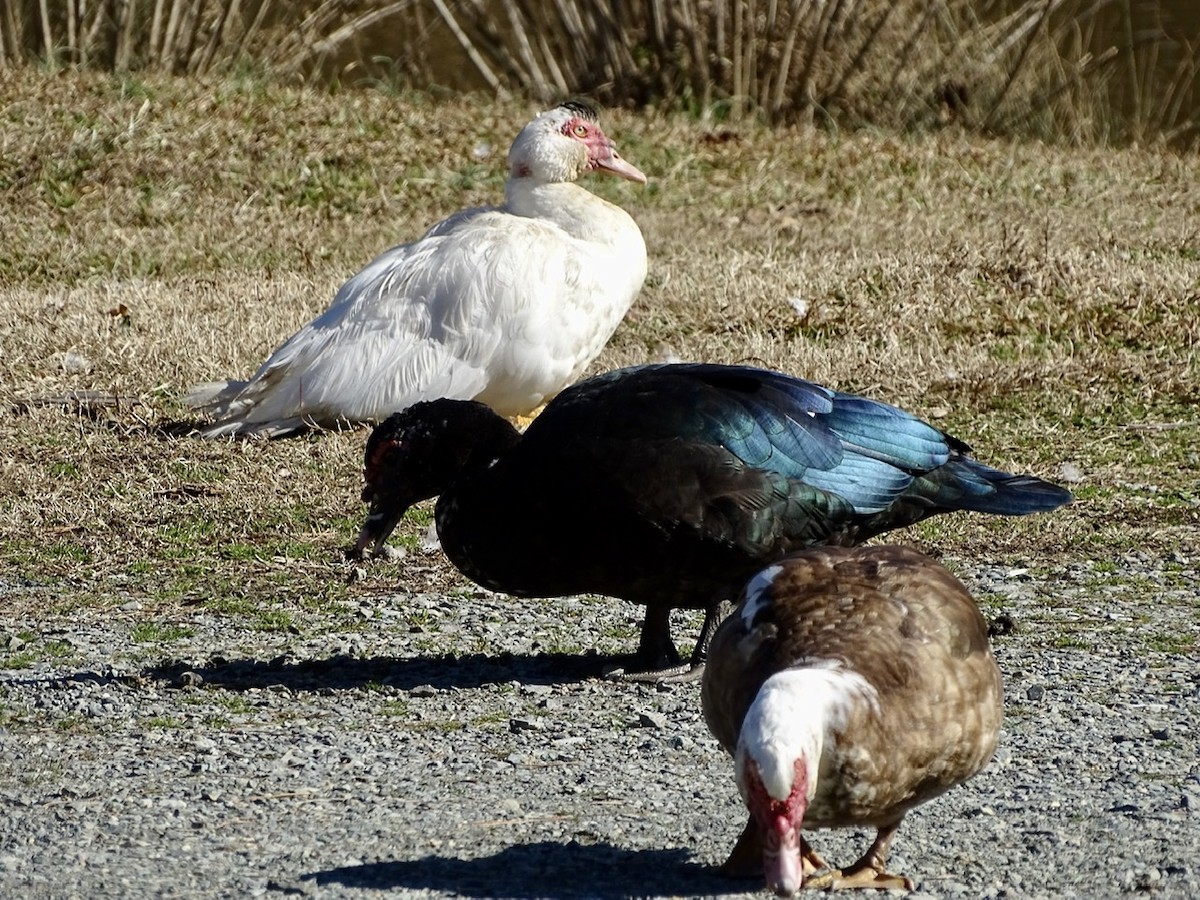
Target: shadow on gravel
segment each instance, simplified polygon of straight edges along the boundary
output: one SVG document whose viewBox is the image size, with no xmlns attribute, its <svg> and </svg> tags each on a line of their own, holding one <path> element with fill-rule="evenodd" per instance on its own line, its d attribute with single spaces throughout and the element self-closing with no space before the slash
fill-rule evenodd
<svg viewBox="0 0 1200 900">
<path fill-rule="evenodd" d="M 425 685 L 440 690 L 455 688 L 475 688 L 488 684 L 516 681 L 529 684 L 555 684 L 575 682 L 600 675 L 606 658 L 592 652 L 584 655 L 550 654 L 528 655 L 502 653 L 494 655 L 472 654 L 408 658 L 360 658 L 341 656 L 319 659 L 300 659 L 281 657 L 270 660 L 213 658 L 200 665 L 168 660 L 144 670 L 141 676 L 183 687 L 204 684 L 235 690 L 277 686 L 297 691 L 358 689 L 368 684 L 382 684 L 408 690 Z"/>
<path fill-rule="evenodd" d="M 419 860 L 383 862 L 344 867 L 303 875 L 302 882 L 377 890 L 424 890 L 470 897 L 502 897 L 627 898 L 651 895 L 688 896 L 736 893 L 757 887 L 753 882 L 722 877 L 711 868 L 690 861 L 691 852 L 683 848 L 635 851 L 604 843 L 589 845 L 545 841 L 512 846 L 492 856 L 469 860 L 431 856 Z"/>
</svg>

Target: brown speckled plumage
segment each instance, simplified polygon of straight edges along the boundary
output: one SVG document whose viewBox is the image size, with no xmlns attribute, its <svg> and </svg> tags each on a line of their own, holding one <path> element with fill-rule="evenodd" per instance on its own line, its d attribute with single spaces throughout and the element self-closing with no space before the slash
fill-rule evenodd
<svg viewBox="0 0 1200 900">
<path fill-rule="evenodd" d="M 723 747 L 734 755 L 745 716 L 763 683 L 774 673 L 816 662 L 835 662 L 860 675 L 874 689 L 878 703 L 852 703 L 843 728 L 829 733 L 824 744 L 818 782 L 802 822 L 807 827 L 871 826 L 892 833 L 905 812 L 978 773 L 994 753 L 1002 714 L 1002 685 L 981 614 L 966 588 L 939 564 L 915 551 L 895 546 L 814 549 L 784 559 L 773 577 L 760 577 L 713 638 L 702 693 L 706 722 Z M 756 843 L 753 817 L 742 842 Z"/>
</svg>

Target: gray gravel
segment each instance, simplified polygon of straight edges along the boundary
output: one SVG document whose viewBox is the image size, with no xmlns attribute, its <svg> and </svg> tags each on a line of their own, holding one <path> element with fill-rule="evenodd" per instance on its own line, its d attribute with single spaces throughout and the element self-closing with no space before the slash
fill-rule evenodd
<svg viewBox="0 0 1200 900">
<path fill-rule="evenodd" d="M 361 604 L 361 628 L 325 628 L 310 614 L 298 634 L 249 632 L 228 619 L 202 615 L 182 621 L 191 634 L 150 644 L 131 641 L 132 628 L 152 617 L 136 604 L 114 613 L 78 612 L 70 621 L 0 613 L 0 659 L 32 658 L 32 665 L 0 673 L 0 897 L 507 896 L 609 897 L 756 893 L 756 883 L 726 881 L 711 871 L 730 849 L 744 819 L 727 760 L 702 724 L 697 685 L 662 687 L 614 684 L 594 678 L 602 659 L 559 651 L 577 644 L 631 649 L 637 610 L 620 602 L 589 598 L 526 604 L 480 592 L 469 598 L 396 595 Z M 893 867 L 917 879 L 916 897 L 1100 897 L 1149 892 L 1162 897 L 1200 897 L 1200 661 L 1179 651 L 1200 632 L 1200 591 L 1195 560 L 1131 556 L 1112 565 L 1079 564 L 1037 577 L 1014 567 L 974 568 L 949 560 L 978 593 L 989 616 L 1017 628 L 994 638 L 1008 692 L 1007 719 L 997 757 L 981 777 L 909 816 L 894 846 Z M 825 856 L 846 863 L 865 846 L 866 833 L 820 832 L 812 837 Z M 0 582 L 0 592 L 28 604 L 38 589 Z"/>
</svg>

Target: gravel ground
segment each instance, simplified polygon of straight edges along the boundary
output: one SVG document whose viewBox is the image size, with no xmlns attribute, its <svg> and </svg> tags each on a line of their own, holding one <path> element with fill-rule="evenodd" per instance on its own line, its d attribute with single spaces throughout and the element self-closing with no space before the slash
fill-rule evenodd
<svg viewBox="0 0 1200 900">
<path fill-rule="evenodd" d="M 31 614 L 39 589 L 0 582 L 6 612 L 0 615 L 0 659 L 33 661 L 0 674 L 0 897 L 190 897 L 562 896 L 753 895 L 759 885 L 714 875 L 744 821 L 728 761 L 702 725 L 697 684 L 662 687 L 616 684 L 594 678 L 601 659 L 560 652 L 573 645 L 633 648 L 628 633 L 638 611 L 620 602 L 587 597 L 528 605 L 481 592 L 469 598 L 394 595 L 360 605 L 361 628 L 322 629 L 305 620 L 303 635 L 249 632 L 230 619 L 200 615 L 180 622 L 192 631 L 151 643 L 130 638 L 147 611 L 77 612 L 69 621 Z M 1200 661 L 1182 651 L 1200 632 L 1200 590 L 1195 561 L 1132 556 L 1109 565 L 1076 564 L 1037 579 L 1022 570 L 949 564 L 979 593 L 988 614 L 1017 624 L 995 639 L 1008 693 L 1008 713 L 997 757 L 981 777 L 910 815 L 893 846 L 892 867 L 917 879 L 916 897 L 1099 897 L 1148 892 L 1165 897 L 1200 897 Z M 828 857 L 846 864 L 866 845 L 866 833 L 819 832 L 813 842 Z"/>
</svg>

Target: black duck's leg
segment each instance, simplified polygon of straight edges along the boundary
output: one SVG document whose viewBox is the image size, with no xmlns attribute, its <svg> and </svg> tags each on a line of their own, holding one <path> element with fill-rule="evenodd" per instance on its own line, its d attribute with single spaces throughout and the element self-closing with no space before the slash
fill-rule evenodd
<svg viewBox="0 0 1200 900">
<path fill-rule="evenodd" d="M 620 669 L 607 673 L 607 677 L 617 680 L 641 682 L 657 682 L 690 670 L 690 666 L 683 664 L 671 637 L 670 628 L 671 607 L 656 605 L 648 605 L 641 632 L 638 649 L 627 669 Z"/>
<path fill-rule="evenodd" d="M 707 656 L 708 649 L 714 634 L 719 626 L 732 611 L 735 605 L 729 601 L 720 601 L 705 608 L 705 617 L 695 646 L 691 658 L 691 665 L 692 669 L 702 673 Z"/>
<path fill-rule="evenodd" d="M 659 668 L 679 665 L 681 660 L 671 636 L 670 623 L 671 607 L 657 605 L 648 605 L 646 611 L 639 640 L 639 646 L 635 659 L 635 664 L 649 668 Z"/>
<path fill-rule="evenodd" d="M 688 663 L 682 663 L 671 640 L 669 630 L 669 609 L 662 612 L 652 607 L 648 609 L 636 662 L 639 667 L 636 671 L 610 673 L 610 677 L 630 681 L 666 683 L 687 683 L 700 678 L 703 674 L 707 651 L 713 635 L 724 618 L 733 608 L 733 604 L 727 601 L 721 601 L 706 608 L 704 621 L 696 644 Z M 669 656 L 656 650 L 664 639 L 670 650 Z M 657 660 L 644 670 L 640 667 L 648 665 L 642 661 L 652 658 Z M 661 623 L 652 621 L 652 616 L 661 619 Z M 674 665 L 665 663 L 668 659 L 674 659 Z"/>
</svg>

